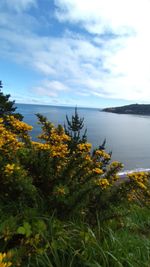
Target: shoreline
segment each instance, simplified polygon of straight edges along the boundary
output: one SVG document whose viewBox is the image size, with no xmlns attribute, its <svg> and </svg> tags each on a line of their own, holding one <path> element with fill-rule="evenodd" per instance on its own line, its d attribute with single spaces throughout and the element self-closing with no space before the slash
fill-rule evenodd
<svg viewBox="0 0 150 267">
<path fill-rule="evenodd" d="M 150 168 L 144 168 L 146 169 L 143 168 L 139 168 L 141 169 L 128 170 L 120 172 L 118 174 L 121 179 L 127 179 L 127 174 L 133 173 L 146 172 L 150 172 Z"/>
<path fill-rule="evenodd" d="M 118 173 L 120 177 L 121 176 L 126 175 L 126 174 L 133 173 L 138 172 L 136 173 L 141 172 L 150 172 L 150 168 L 139 168 L 139 169 L 125 170 Z"/>
</svg>

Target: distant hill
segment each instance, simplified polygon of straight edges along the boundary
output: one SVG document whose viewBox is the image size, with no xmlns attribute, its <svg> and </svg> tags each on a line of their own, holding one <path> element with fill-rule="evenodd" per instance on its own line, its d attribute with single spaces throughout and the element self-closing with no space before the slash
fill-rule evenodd
<svg viewBox="0 0 150 267">
<path fill-rule="evenodd" d="M 114 113 L 123 114 L 131 114 L 146 115 L 150 115 L 150 104 L 130 104 L 132 105 L 127 105 L 119 107 L 116 107 L 104 108 L 102 111 Z"/>
</svg>

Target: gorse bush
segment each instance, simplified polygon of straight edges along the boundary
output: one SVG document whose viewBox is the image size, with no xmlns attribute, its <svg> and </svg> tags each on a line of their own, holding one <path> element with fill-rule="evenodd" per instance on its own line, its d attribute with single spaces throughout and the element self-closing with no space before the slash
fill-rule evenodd
<svg viewBox="0 0 150 267">
<path fill-rule="evenodd" d="M 122 221 L 126 213 L 126 207 L 131 208 L 133 204 L 142 208 L 149 207 L 150 199 L 149 180 L 150 176 L 149 173 L 137 173 L 129 174 L 126 180 L 122 180 L 118 173 L 122 169 L 123 165 L 118 162 L 111 162 L 111 153 L 105 152 L 105 140 L 101 146 L 92 151 L 92 145 L 87 142 L 86 131 L 83 131 L 83 119 L 80 119 L 76 108 L 75 114 L 70 121 L 67 116 L 67 124 L 64 129 L 60 124 L 56 127 L 43 116 L 37 113 L 38 122 L 41 126 L 41 133 L 38 137 L 40 141 L 36 142 L 32 141 L 30 134 L 32 127 L 22 121 L 12 114 L 4 114 L 0 118 L 0 176 L 1 180 L 0 195 L 0 267 L 9 266 L 109 266 L 132 266 L 125 258 L 119 259 L 117 254 L 118 248 L 113 250 L 113 236 L 116 234 L 107 226 L 109 222 L 112 228 L 119 229 L 125 224 Z M 126 256 L 121 248 L 122 257 Z M 146 258 L 148 260 L 147 254 L 144 254 Z M 116 237 L 120 241 L 120 236 Z M 114 251 L 114 255 L 110 250 Z"/>
<path fill-rule="evenodd" d="M 1 190 L 0 198 L 4 201 L 9 198 L 16 201 L 17 199 L 23 203 L 32 201 L 37 195 L 41 196 L 48 211 L 52 214 L 54 211 L 59 218 L 67 218 L 73 215 L 79 215 L 83 214 L 87 218 L 91 216 L 96 218 L 96 214 L 100 213 L 101 217 L 112 209 L 113 206 L 120 205 L 121 199 L 127 198 L 131 201 L 131 198 L 138 200 L 138 195 L 145 197 L 145 202 L 149 202 L 149 174 L 145 173 L 133 174 L 129 174 L 127 183 L 122 183 L 118 175 L 118 171 L 122 169 L 122 164 L 118 162 L 110 162 L 110 154 L 106 153 L 103 148 L 94 150 L 92 154 L 91 149 L 91 144 L 85 142 L 81 143 L 81 140 L 72 150 L 72 143 L 70 148 L 70 141 L 71 137 L 66 134 L 62 126 L 55 127 L 43 116 L 38 114 L 39 123 L 41 124 L 42 131 L 39 138 L 42 142 L 35 142 L 31 140 L 28 132 L 33 128 L 12 116 L 6 116 L 5 121 L 1 118 L 0 121 L 0 148 L 1 186 Z"/>
<path fill-rule="evenodd" d="M 103 150 L 96 149 L 92 155 L 90 152 L 92 145 L 86 142 L 79 143 L 75 146 L 74 150 L 70 151 L 70 136 L 66 135 L 62 126 L 54 127 L 43 115 L 38 115 L 39 121 L 42 127 L 42 132 L 39 137 L 43 141 L 39 142 L 35 142 L 31 140 L 28 132 L 32 127 L 14 118 L 12 115 L 6 117 L 7 124 L 5 125 L 2 118 L 0 122 L 0 129 L 1 133 L 0 142 L 1 158 L 0 160 L 2 173 L 1 192 L 1 199 L 7 199 L 6 197 L 25 202 L 32 198 L 37 193 L 43 198 L 49 211 L 55 212 L 59 218 L 64 218 L 76 213 L 88 215 L 88 213 L 95 213 L 103 211 L 104 197 L 106 191 L 111 193 L 118 177 L 117 172 L 121 169 L 122 164 L 115 162 L 108 164 L 110 160 L 110 155 Z"/>
<path fill-rule="evenodd" d="M 19 156 L 19 151 L 24 148 L 25 144 L 25 140 L 29 138 L 27 131 L 31 129 L 31 127 L 12 116 L 6 116 L 5 119 L 0 118 L 0 162 L 1 176 L 0 199 L 5 202 L 12 201 L 22 201 L 23 204 L 26 199 L 29 203 L 34 196 L 35 188 L 32 183 L 32 179 L 27 170 L 26 171 L 20 163 Z"/>
</svg>

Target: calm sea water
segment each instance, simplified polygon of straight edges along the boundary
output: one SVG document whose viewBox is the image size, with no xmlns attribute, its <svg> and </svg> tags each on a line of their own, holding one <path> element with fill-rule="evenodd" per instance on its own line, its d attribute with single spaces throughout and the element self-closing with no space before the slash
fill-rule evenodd
<svg viewBox="0 0 150 267">
<path fill-rule="evenodd" d="M 85 126 L 87 129 L 88 141 L 92 143 L 94 148 L 101 144 L 106 137 L 106 148 L 107 152 L 112 151 L 112 160 L 118 160 L 124 164 L 124 170 L 146 169 L 150 169 L 150 116 L 127 115 L 123 115 L 103 112 L 98 109 L 82 108 L 78 108 L 78 112 L 80 117 L 84 117 Z M 33 126 L 34 128 L 31 134 L 34 140 L 40 132 L 40 127 L 37 123 L 36 113 L 40 113 L 47 117 L 48 119 L 56 125 L 59 124 L 63 124 L 66 120 L 66 113 L 70 118 L 74 112 L 74 108 L 64 107 L 51 106 L 37 105 L 17 104 L 17 111 L 24 115 L 24 121 Z"/>
</svg>

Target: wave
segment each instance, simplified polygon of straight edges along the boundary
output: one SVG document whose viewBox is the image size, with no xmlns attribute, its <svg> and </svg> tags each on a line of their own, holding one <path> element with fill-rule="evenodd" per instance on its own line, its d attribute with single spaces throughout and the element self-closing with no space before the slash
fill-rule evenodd
<svg viewBox="0 0 150 267">
<path fill-rule="evenodd" d="M 118 173 L 119 176 L 124 176 L 130 173 L 139 172 L 149 172 L 150 170 L 150 168 L 135 168 L 137 169 L 130 170 L 126 170 Z"/>
</svg>

